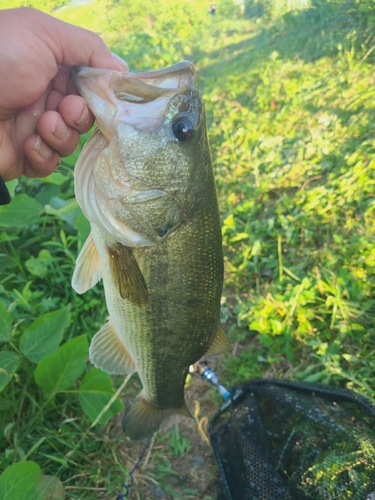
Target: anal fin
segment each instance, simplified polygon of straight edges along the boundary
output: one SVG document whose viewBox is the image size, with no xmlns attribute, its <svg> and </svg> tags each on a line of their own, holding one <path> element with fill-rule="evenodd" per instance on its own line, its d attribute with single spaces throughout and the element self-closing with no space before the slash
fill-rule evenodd
<svg viewBox="0 0 375 500">
<path fill-rule="evenodd" d="M 232 347 L 223 329 L 220 321 L 219 320 L 216 334 L 211 344 L 206 353 L 206 355 L 232 351 Z"/>
<path fill-rule="evenodd" d="M 136 371 L 135 365 L 129 353 L 121 341 L 117 332 L 110 319 L 94 336 L 91 342 L 89 353 L 90 361 L 97 367 L 107 372 L 107 373 L 119 375 L 132 373 Z"/>
<path fill-rule="evenodd" d="M 72 279 L 72 287 L 77 293 L 82 294 L 95 285 L 101 278 L 101 273 L 99 257 L 93 238 L 91 233 L 90 233 L 78 256 Z"/>
<path fill-rule="evenodd" d="M 121 297 L 128 300 L 139 307 L 144 307 L 148 302 L 149 295 L 145 280 L 136 260 L 134 257 L 130 248 L 117 242 L 114 246 L 110 247 L 108 245 L 108 252 L 112 277 Z"/>
</svg>

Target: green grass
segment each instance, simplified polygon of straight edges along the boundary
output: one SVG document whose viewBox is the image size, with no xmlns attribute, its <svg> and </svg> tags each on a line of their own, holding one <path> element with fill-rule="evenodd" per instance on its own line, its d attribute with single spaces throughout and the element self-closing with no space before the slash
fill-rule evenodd
<svg viewBox="0 0 375 500">
<path fill-rule="evenodd" d="M 58 16 L 99 31 L 115 51 L 126 59 L 132 70 L 158 68 L 189 58 L 197 67 L 197 82 L 204 95 L 222 219 L 225 259 L 225 287 L 222 302 L 222 319 L 236 353 L 222 360 L 219 374 L 228 387 L 257 376 L 283 377 L 346 386 L 375 400 L 374 279 L 375 275 L 374 212 L 375 147 L 374 102 L 375 13 L 372 2 L 314 1 L 310 8 L 287 13 L 283 2 L 246 2 L 245 15 L 230 0 L 220 2 L 216 18 L 209 17 L 206 5 L 198 1 L 150 3 L 146 1 L 134 3 L 101 2 L 60 11 Z M 0 209 L 0 304 L 2 351 L 12 352 L 0 374 L 1 468 L 20 463 L 37 462 L 45 474 L 59 477 L 65 487 L 65 499 L 116 499 L 143 446 L 122 440 L 119 401 L 98 423 L 92 426 L 101 408 L 90 414 L 82 403 L 91 377 L 84 350 L 82 370 L 67 388 L 56 383 L 47 388 L 45 380 L 54 374 L 47 361 L 51 355 L 62 359 L 61 349 L 71 340 L 84 335 L 90 340 L 105 319 L 106 311 L 100 286 L 79 297 L 71 288 L 70 282 L 75 260 L 89 229 L 73 197 L 73 168 L 77 155 L 64 161 L 59 174 L 45 180 L 22 180 L 16 189 L 16 198 L 8 208 Z M 214 459 L 195 422 L 181 419 L 160 431 L 144 468 L 138 471 L 130 499 L 144 499 L 152 496 L 171 499 L 216 499 Z M 28 342 L 34 332 L 53 328 L 51 313 L 61 309 L 65 327 L 53 335 L 47 358 L 38 344 L 31 355 Z M 190 386 L 191 409 L 198 398 L 203 408 L 196 421 L 213 414 L 220 401 L 209 391 L 204 398 L 198 381 Z M 102 391 L 98 405 L 105 405 L 124 381 L 120 378 L 100 381 Z M 119 396 L 126 404 L 139 390 L 139 382 L 134 376 Z M 53 363 L 56 375 L 65 365 Z M 254 18 L 254 5 L 264 16 Z"/>
</svg>

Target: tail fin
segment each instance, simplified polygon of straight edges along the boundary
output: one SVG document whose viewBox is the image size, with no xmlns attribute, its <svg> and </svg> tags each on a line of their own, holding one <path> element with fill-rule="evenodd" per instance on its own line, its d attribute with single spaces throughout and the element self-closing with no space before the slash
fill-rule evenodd
<svg viewBox="0 0 375 500">
<path fill-rule="evenodd" d="M 147 438 L 157 431 L 162 421 L 166 418 L 175 414 L 179 414 L 190 417 L 191 415 L 185 403 L 182 408 L 177 408 L 159 409 L 151 403 L 150 403 L 140 394 L 131 404 L 127 409 L 123 417 L 122 426 L 124 433 L 132 440 L 139 441 Z"/>
</svg>

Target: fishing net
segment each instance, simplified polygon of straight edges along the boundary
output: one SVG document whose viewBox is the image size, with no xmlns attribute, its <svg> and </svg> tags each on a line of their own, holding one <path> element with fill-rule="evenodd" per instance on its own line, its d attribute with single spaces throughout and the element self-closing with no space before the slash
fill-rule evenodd
<svg viewBox="0 0 375 500">
<path fill-rule="evenodd" d="M 256 379 L 232 390 L 231 395 L 211 422 L 210 434 L 220 472 L 220 490 L 218 500 L 317 500 L 330 499 L 375 500 L 375 406 L 365 399 L 349 391 L 322 385 L 295 383 L 277 380 Z"/>
</svg>

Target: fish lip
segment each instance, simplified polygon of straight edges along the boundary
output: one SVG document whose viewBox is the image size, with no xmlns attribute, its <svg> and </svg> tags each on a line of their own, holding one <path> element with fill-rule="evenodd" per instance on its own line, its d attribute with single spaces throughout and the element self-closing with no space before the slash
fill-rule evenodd
<svg viewBox="0 0 375 500">
<path fill-rule="evenodd" d="M 114 121 L 117 114 L 117 100 L 112 91 L 110 84 L 113 73 L 122 73 L 117 71 L 98 68 L 94 68 L 82 66 L 75 66 L 72 71 L 73 79 L 79 93 L 86 101 L 88 106 L 96 118 L 96 124 L 108 141 L 115 133 Z"/>
<path fill-rule="evenodd" d="M 184 87 L 189 86 L 192 82 L 194 78 L 195 73 L 195 69 L 193 65 L 190 61 L 185 60 L 168 67 L 157 70 L 142 72 L 134 75 L 141 80 L 165 80 L 173 76 L 178 76 L 177 84 L 176 88 Z"/>
<path fill-rule="evenodd" d="M 102 96 L 101 97 L 107 96 L 110 89 L 110 77 L 108 76 L 114 73 L 122 73 L 112 70 L 107 70 L 99 68 L 94 68 L 82 66 L 77 66 L 72 69 L 73 79 L 76 86 L 81 95 L 88 101 L 93 92 L 97 94 L 102 87 L 104 92 L 101 92 Z M 100 78 L 100 83 L 97 82 Z M 104 82 L 106 85 L 102 86 Z"/>
<path fill-rule="evenodd" d="M 157 70 L 135 73 L 127 71 L 106 70 L 106 69 L 81 66 L 75 66 L 73 69 L 73 75 L 74 81 L 78 89 L 83 96 L 87 93 L 86 88 L 90 90 L 90 82 L 97 92 L 97 86 L 91 80 L 100 79 L 102 85 L 106 81 L 105 92 L 114 92 L 116 86 L 120 84 L 126 85 L 126 82 L 132 82 L 139 81 L 150 87 L 150 94 L 154 93 L 157 88 L 161 94 L 163 88 L 166 93 L 189 87 L 193 82 L 195 71 L 193 64 L 188 61 L 182 61 L 171 66 Z"/>
<path fill-rule="evenodd" d="M 165 122 L 168 106 L 172 99 L 179 94 L 185 93 L 188 89 L 194 86 L 194 66 L 188 61 L 182 61 L 166 68 L 138 73 L 80 66 L 73 67 L 73 75 L 76 86 L 79 92 L 85 99 L 96 118 L 97 125 L 108 140 L 115 135 L 117 124 L 122 122 L 131 126 L 136 129 L 149 132 L 160 128 Z"/>
<path fill-rule="evenodd" d="M 97 68 L 86 66 L 73 66 L 72 71 L 74 79 L 78 77 L 87 76 L 96 76 L 101 74 L 112 73 L 116 72 L 117 73 L 128 73 L 127 71 L 123 71 L 123 72 L 115 70 L 110 70 L 102 68 Z"/>
</svg>

